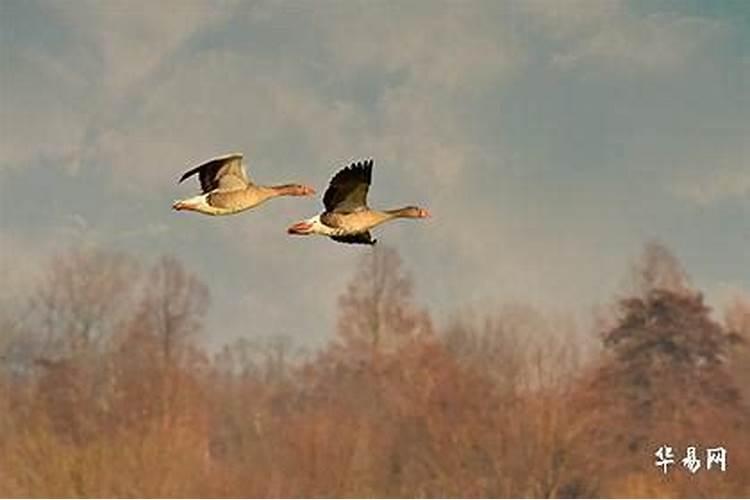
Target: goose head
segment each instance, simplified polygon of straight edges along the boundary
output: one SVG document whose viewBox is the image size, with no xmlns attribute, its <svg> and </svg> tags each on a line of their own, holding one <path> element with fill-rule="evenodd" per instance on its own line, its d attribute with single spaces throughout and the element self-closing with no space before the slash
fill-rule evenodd
<svg viewBox="0 0 750 500">
<path fill-rule="evenodd" d="M 300 235 L 323 234 L 329 234 L 330 229 L 320 221 L 320 216 L 315 216 L 315 217 L 298 222 L 294 224 L 287 229 L 287 233 L 291 235 Z"/>
<path fill-rule="evenodd" d="M 318 192 L 314 188 L 306 185 L 296 184 L 292 184 L 292 190 L 295 196 L 313 196 Z"/>
<path fill-rule="evenodd" d="M 274 187 L 278 195 L 289 196 L 311 196 L 316 194 L 316 190 L 310 186 L 299 184 L 289 184 L 285 185 Z"/>
<path fill-rule="evenodd" d="M 400 218 L 411 218 L 418 219 L 427 218 L 431 216 L 430 212 L 426 209 L 415 206 L 408 206 L 403 208 L 395 210 L 388 212 L 393 215 Z"/>
</svg>

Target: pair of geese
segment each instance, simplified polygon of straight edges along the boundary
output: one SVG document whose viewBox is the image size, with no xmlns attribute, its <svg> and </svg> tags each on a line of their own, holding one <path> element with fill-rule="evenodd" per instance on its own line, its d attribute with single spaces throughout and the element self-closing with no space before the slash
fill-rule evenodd
<svg viewBox="0 0 750 500">
<path fill-rule="evenodd" d="M 378 211 L 367 206 L 367 194 L 371 183 L 373 163 L 371 159 L 354 163 L 340 170 L 331 180 L 323 197 L 324 211 L 316 216 L 293 224 L 287 231 L 290 235 L 323 235 L 341 243 L 374 245 L 377 241 L 372 238 L 370 230 L 383 223 L 400 218 L 422 219 L 429 216 L 429 211 L 412 205 L 398 209 Z M 313 188 L 298 184 L 288 184 L 273 186 L 263 186 L 254 183 L 247 175 L 241 152 L 210 159 L 184 173 L 179 183 L 198 173 L 202 194 L 186 199 L 177 201 L 172 205 L 175 210 L 188 210 L 214 216 L 235 214 L 256 207 L 273 198 L 284 196 L 310 196 L 316 193 Z"/>
</svg>

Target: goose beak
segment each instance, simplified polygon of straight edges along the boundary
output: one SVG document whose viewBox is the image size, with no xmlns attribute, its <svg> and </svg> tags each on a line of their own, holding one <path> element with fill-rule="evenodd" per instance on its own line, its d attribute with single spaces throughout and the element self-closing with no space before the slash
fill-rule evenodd
<svg viewBox="0 0 750 500">
<path fill-rule="evenodd" d="M 427 210 L 425 209 L 420 209 L 419 212 L 419 217 L 422 218 L 427 218 L 431 217 L 431 213 Z"/>
<path fill-rule="evenodd" d="M 313 226 L 311 223 L 304 221 L 296 223 L 288 228 L 287 233 L 291 235 L 305 235 L 310 234 Z"/>
<path fill-rule="evenodd" d="M 316 194 L 317 193 L 315 189 L 309 186 L 303 186 L 302 189 L 303 196 L 311 196 Z"/>
</svg>

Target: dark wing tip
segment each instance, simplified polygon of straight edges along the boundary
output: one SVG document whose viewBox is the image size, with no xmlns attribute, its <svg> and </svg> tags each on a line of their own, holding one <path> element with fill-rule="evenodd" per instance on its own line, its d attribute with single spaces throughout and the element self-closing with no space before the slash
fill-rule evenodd
<svg viewBox="0 0 750 500">
<path fill-rule="evenodd" d="M 342 169 L 332 178 L 331 183 L 332 183 L 353 177 L 360 177 L 360 179 L 370 184 L 373 163 L 372 159 L 353 162 L 348 166 Z"/>
<path fill-rule="evenodd" d="M 362 184 L 369 186 L 371 183 L 371 171 L 373 163 L 372 159 L 352 162 L 347 166 L 340 169 L 331 179 L 323 199 L 323 203 L 327 210 L 333 210 L 337 204 L 341 202 L 351 190 L 355 189 L 357 185 Z"/>
<path fill-rule="evenodd" d="M 331 235 L 330 238 L 335 241 L 342 243 L 349 244 L 359 244 L 364 245 L 373 246 L 377 243 L 378 239 L 373 239 L 370 232 L 343 235 Z"/>
<path fill-rule="evenodd" d="M 185 172 L 179 179 L 178 184 L 205 169 L 221 168 L 220 166 L 234 160 L 238 160 L 242 161 L 244 157 L 243 153 L 235 152 L 237 153 L 231 153 L 224 155 L 215 157 L 205 161 Z"/>
<path fill-rule="evenodd" d="M 197 169 L 194 168 L 186 172 L 182 175 L 178 181 L 178 184 L 182 182 L 196 173 Z"/>
<path fill-rule="evenodd" d="M 352 168 L 356 168 L 361 170 L 365 172 L 367 178 L 370 179 L 373 163 L 373 159 L 369 158 L 371 159 L 366 159 L 352 164 Z"/>
</svg>

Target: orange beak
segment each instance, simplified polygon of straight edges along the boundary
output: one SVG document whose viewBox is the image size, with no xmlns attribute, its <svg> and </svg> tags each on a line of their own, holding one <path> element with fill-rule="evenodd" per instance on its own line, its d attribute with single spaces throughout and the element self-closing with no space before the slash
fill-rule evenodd
<svg viewBox="0 0 750 500">
<path fill-rule="evenodd" d="M 291 235 L 306 235 L 310 234 L 314 224 L 304 221 L 296 223 L 288 228 L 287 233 Z"/>
</svg>

